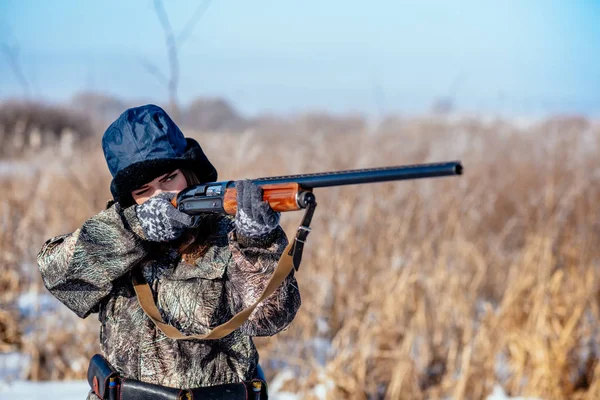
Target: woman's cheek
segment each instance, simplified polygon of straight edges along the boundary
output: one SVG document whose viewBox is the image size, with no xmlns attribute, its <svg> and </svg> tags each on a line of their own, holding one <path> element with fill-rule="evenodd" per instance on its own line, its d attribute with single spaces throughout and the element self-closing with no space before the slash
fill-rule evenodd
<svg viewBox="0 0 600 400">
<path fill-rule="evenodd" d="M 138 203 L 138 205 L 143 203 L 151 197 L 149 196 L 143 195 L 145 196 L 133 197 L 137 205 Z"/>
</svg>

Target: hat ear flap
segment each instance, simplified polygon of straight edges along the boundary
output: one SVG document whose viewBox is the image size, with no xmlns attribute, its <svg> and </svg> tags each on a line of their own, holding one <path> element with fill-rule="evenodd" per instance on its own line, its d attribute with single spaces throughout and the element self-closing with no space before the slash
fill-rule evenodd
<svg viewBox="0 0 600 400">
<path fill-rule="evenodd" d="M 211 162 L 210 162 L 197 141 L 191 138 L 186 138 L 187 144 L 187 150 L 183 157 L 184 158 L 193 162 L 190 169 L 195 173 L 201 182 L 215 182 L 218 178 L 218 174 L 216 169 Z"/>
<path fill-rule="evenodd" d="M 126 208 L 130 206 L 136 204 L 132 196 L 130 191 L 120 183 L 127 179 L 127 172 L 121 175 L 120 179 L 114 179 L 111 181 L 110 188 L 114 201 L 118 203 L 121 207 Z"/>
</svg>

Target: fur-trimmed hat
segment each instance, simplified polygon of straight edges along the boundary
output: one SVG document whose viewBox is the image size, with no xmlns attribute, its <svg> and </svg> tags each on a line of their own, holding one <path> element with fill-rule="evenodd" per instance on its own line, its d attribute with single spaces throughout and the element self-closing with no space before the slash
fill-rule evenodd
<svg viewBox="0 0 600 400">
<path fill-rule="evenodd" d="M 184 137 L 182 132 L 163 109 L 152 104 L 126 110 L 120 117 L 109 126 L 102 138 L 102 147 L 108 167 L 113 177 L 110 188 L 115 201 L 126 207 L 134 204 L 131 192 L 159 176 L 178 168 L 185 168 L 195 173 L 201 182 L 212 182 L 217 180 L 217 171 L 207 158 L 199 144 L 193 139 Z"/>
</svg>

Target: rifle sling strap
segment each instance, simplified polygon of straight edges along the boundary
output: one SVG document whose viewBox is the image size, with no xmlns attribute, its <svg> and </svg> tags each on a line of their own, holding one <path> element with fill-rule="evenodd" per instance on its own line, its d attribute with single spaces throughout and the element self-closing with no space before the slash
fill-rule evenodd
<svg viewBox="0 0 600 400">
<path fill-rule="evenodd" d="M 309 225 L 317 203 L 313 203 L 307 207 L 302 223 L 299 227 L 295 238 L 285 249 L 272 276 L 263 292 L 257 301 L 234 316 L 228 321 L 214 328 L 205 334 L 185 335 L 175 327 L 164 322 L 154 300 L 152 292 L 139 267 L 132 271 L 132 283 L 140 305 L 143 310 L 159 329 L 170 339 L 181 340 L 196 340 L 219 339 L 225 337 L 241 326 L 250 316 L 258 304 L 270 296 L 283 282 L 293 269 L 298 270 L 303 249 L 303 245 L 310 230 Z"/>
</svg>

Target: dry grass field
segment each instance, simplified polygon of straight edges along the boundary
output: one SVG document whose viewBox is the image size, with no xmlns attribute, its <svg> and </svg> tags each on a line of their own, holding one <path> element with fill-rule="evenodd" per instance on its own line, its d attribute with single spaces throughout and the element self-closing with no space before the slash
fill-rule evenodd
<svg viewBox="0 0 600 400">
<path fill-rule="evenodd" d="M 464 176 L 316 190 L 319 204 L 298 278 L 304 304 L 291 326 L 276 337 L 257 339 L 263 364 L 270 378 L 286 370 L 285 390 L 315 397 L 315 389 L 326 390 L 330 399 L 483 399 L 500 383 L 507 393 L 551 399 L 600 399 L 600 280 L 600 124 L 579 118 L 556 118 L 532 122 L 441 117 L 400 119 L 350 135 L 297 129 L 280 135 L 246 132 L 242 134 L 186 133 L 198 139 L 224 179 L 230 179 L 461 159 L 465 168 Z M 81 321 L 64 307 L 47 301 L 34 258 L 46 238 L 73 230 L 103 208 L 110 196 L 108 186 L 110 179 L 97 138 L 89 151 L 48 146 L 26 158 L 3 161 L 0 178 L 0 352 L 20 352 L 30 356 L 29 379 L 83 379 L 88 358 L 98 350 L 98 322 L 95 315 Z M 302 213 L 287 213 L 281 220 L 290 236 Z"/>
</svg>

